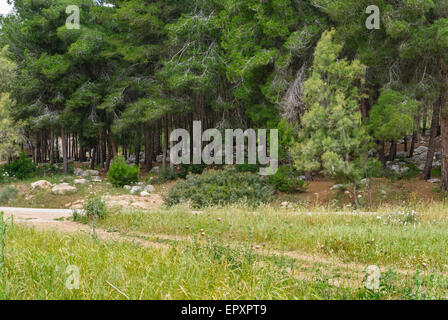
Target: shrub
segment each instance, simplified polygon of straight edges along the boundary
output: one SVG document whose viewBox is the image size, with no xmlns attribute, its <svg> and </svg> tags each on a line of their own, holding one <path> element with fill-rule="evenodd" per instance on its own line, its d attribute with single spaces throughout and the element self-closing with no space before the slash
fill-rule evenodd
<svg viewBox="0 0 448 320">
<path fill-rule="evenodd" d="M 124 159 L 122 157 L 118 157 L 111 163 L 108 174 L 109 182 L 113 185 L 118 187 L 122 187 L 125 185 L 129 185 L 138 182 L 139 170 L 139 166 L 128 166 Z"/>
<path fill-rule="evenodd" d="M 247 172 L 258 173 L 259 169 L 259 166 L 255 164 L 238 164 L 236 168 L 238 172 Z"/>
<path fill-rule="evenodd" d="M 291 166 L 284 165 L 280 166 L 275 174 L 268 177 L 268 181 L 270 185 L 271 185 L 278 190 L 282 192 L 289 193 L 294 193 L 298 191 L 304 192 L 306 187 L 306 181 L 299 179 L 299 178 L 294 170 Z"/>
<path fill-rule="evenodd" d="M 37 172 L 39 176 L 51 176 L 64 174 L 63 167 L 62 163 L 50 164 L 51 163 L 46 163 L 44 164 L 40 164 L 37 168 Z M 74 172 L 74 165 L 71 161 L 68 164 L 68 171 L 67 173 L 72 175 Z"/>
<path fill-rule="evenodd" d="M 23 153 L 19 156 L 19 158 L 14 159 L 11 163 L 4 165 L 4 171 L 8 173 L 9 177 L 10 176 L 16 177 L 16 178 L 21 180 L 30 178 L 34 176 L 36 172 L 36 167 L 34 163 Z"/>
<path fill-rule="evenodd" d="M 267 184 L 266 178 L 252 173 L 241 173 L 234 169 L 227 169 L 222 171 L 207 171 L 200 175 L 189 175 L 186 180 L 180 181 L 171 187 L 167 195 L 164 199 L 168 206 L 190 201 L 191 205 L 196 208 L 207 206 L 221 206 L 233 203 L 243 202 L 249 205 L 254 206 L 271 201 L 274 191 L 272 187 Z"/>
<path fill-rule="evenodd" d="M 16 197 L 18 193 L 17 189 L 11 186 L 7 186 L 0 189 L 0 204 L 8 204 L 8 202 Z"/>
<path fill-rule="evenodd" d="M 166 182 L 167 181 L 174 180 L 176 177 L 176 173 L 168 166 L 165 168 L 161 167 L 158 172 L 156 177 L 151 180 L 152 183 L 155 184 L 161 184 Z"/>
<path fill-rule="evenodd" d="M 85 210 L 86 216 L 89 219 L 103 219 L 106 215 L 107 214 L 107 210 L 105 202 L 99 197 L 94 197 L 96 198 L 89 198 L 85 206 Z"/>
<path fill-rule="evenodd" d="M 179 177 L 185 179 L 186 177 L 189 173 L 198 174 L 202 174 L 206 167 L 206 164 L 204 163 L 200 163 L 202 164 L 182 164 L 179 173 L 176 175 Z"/>
</svg>

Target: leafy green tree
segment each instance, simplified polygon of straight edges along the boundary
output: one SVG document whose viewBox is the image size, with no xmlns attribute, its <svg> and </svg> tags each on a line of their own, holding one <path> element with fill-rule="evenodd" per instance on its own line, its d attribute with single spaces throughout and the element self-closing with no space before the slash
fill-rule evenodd
<svg viewBox="0 0 448 320">
<path fill-rule="evenodd" d="M 334 40 L 335 29 L 324 33 L 316 48 L 311 76 L 305 83 L 304 93 L 305 105 L 307 109 L 302 119 L 302 128 L 300 140 L 291 150 L 296 168 L 301 171 L 310 171 L 322 168 L 328 174 L 343 177 L 356 185 L 362 171 L 357 161 L 352 161 L 367 153 L 370 139 L 366 129 L 362 124 L 359 108 L 359 102 L 362 97 L 358 88 L 362 85 L 366 68 L 357 60 L 350 61 L 338 58 L 344 46 Z"/>
</svg>

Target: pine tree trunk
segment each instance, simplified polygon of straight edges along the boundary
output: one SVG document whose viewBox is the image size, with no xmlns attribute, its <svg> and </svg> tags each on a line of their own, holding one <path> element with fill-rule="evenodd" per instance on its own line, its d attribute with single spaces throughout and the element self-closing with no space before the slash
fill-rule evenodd
<svg viewBox="0 0 448 320">
<path fill-rule="evenodd" d="M 440 111 L 441 105 L 441 101 L 440 99 L 434 103 L 433 108 L 433 112 L 431 124 L 431 130 L 429 143 L 427 157 L 423 174 L 423 180 L 429 180 L 431 177 L 431 172 L 434 154 L 435 152 L 435 141 L 437 134 L 439 123 Z"/>
<path fill-rule="evenodd" d="M 66 175 L 68 172 L 68 160 L 67 155 L 68 157 L 67 150 L 67 142 L 65 134 L 64 126 L 61 126 L 60 130 L 61 132 L 62 145 L 63 161 L 63 171 Z"/>
<path fill-rule="evenodd" d="M 168 146 L 168 117 L 169 116 L 165 115 L 164 127 L 163 146 L 162 166 L 165 170 L 166 167 L 167 157 L 166 158 Z"/>
<path fill-rule="evenodd" d="M 443 110 L 442 112 L 441 121 L 441 125 L 442 147 L 442 190 L 444 191 L 448 190 L 448 114 L 447 110 Z"/>
<path fill-rule="evenodd" d="M 146 172 L 150 172 L 152 168 L 152 143 L 152 130 L 150 129 L 146 129 L 145 132 L 145 170 Z"/>
</svg>

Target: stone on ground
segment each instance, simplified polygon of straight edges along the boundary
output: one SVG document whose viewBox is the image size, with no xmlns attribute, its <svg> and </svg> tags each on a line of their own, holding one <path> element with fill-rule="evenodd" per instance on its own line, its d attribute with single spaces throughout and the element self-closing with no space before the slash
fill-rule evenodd
<svg viewBox="0 0 448 320">
<path fill-rule="evenodd" d="M 74 193 L 78 192 L 77 191 L 76 187 L 72 186 L 71 186 L 67 183 L 64 183 L 56 185 L 52 188 L 52 193 L 55 194 L 60 195 L 64 195 Z"/>
<path fill-rule="evenodd" d="M 51 187 L 52 185 L 51 183 L 45 180 L 40 180 L 31 184 L 32 189 L 38 188 L 47 189 Z"/>
</svg>

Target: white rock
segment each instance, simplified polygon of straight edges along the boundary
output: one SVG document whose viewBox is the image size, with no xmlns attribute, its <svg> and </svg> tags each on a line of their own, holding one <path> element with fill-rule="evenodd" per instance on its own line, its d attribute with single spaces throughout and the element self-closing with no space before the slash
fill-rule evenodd
<svg viewBox="0 0 448 320">
<path fill-rule="evenodd" d="M 40 180 L 31 184 L 32 189 L 38 188 L 47 189 L 51 187 L 52 185 L 51 183 L 45 180 Z"/>
<path fill-rule="evenodd" d="M 84 171 L 80 168 L 75 168 L 74 171 L 74 175 L 78 176 L 82 176 L 82 175 Z"/>
<path fill-rule="evenodd" d="M 98 176 L 93 176 L 92 178 L 92 182 L 102 182 L 101 178 Z"/>
<path fill-rule="evenodd" d="M 86 184 L 88 181 L 85 179 L 75 179 L 74 182 L 75 185 L 80 184 Z"/>
<path fill-rule="evenodd" d="M 439 183 L 442 181 L 440 179 L 434 178 L 435 179 L 431 179 L 427 180 L 427 182 L 432 183 Z"/>
<path fill-rule="evenodd" d="M 129 185 L 125 185 L 123 188 L 126 190 L 130 191 L 132 187 Z"/>
<path fill-rule="evenodd" d="M 99 171 L 97 170 L 87 170 L 85 171 L 88 175 L 93 176 L 99 176 Z"/>
<path fill-rule="evenodd" d="M 335 184 L 337 185 L 333 185 L 330 189 L 330 190 L 334 190 L 343 188 L 343 185 L 341 184 Z"/>
<path fill-rule="evenodd" d="M 414 150 L 414 154 L 421 155 L 419 154 L 426 153 L 428 150 L 428 148 L 424 146 L 420 146 Z"/>
<path fill-rule="evenodd" d="M 151 193 L 155 191 L 155 187 L 151 185 L 147 185 L 144 189 L 144 191 L 145 191 L 149 193 Z"/>
<path fill-rule="evenodd" d="M 53 194 L 62 195 L 73 193 L 76 193 L 77 191 L 76 187 L 72 186 L 71 186 L 67 183 L 63 183 L 61 184 L 56 185 L 52 188 L 52 192 Z"/>
<path fill-rule="evenodd" d="M 150 193 L 146 192 L 148 191 L 143 191 L 140 193 L 140 196 L 146 197 L 144 196 L 150 196 Z"/>
<path fill-rule="evenodd" d="M 150 172 L 153 173 L 158 173 L 160 171 L 160 167 L 158 166 L 154 166 L 151 170 Z"/>
<path fill-rule="evenodd" d="M 142 191 L 143 188 L 140 186 L 133 186 L 130 191 L 131 194 L 135 194 Z"/>
</svg>

